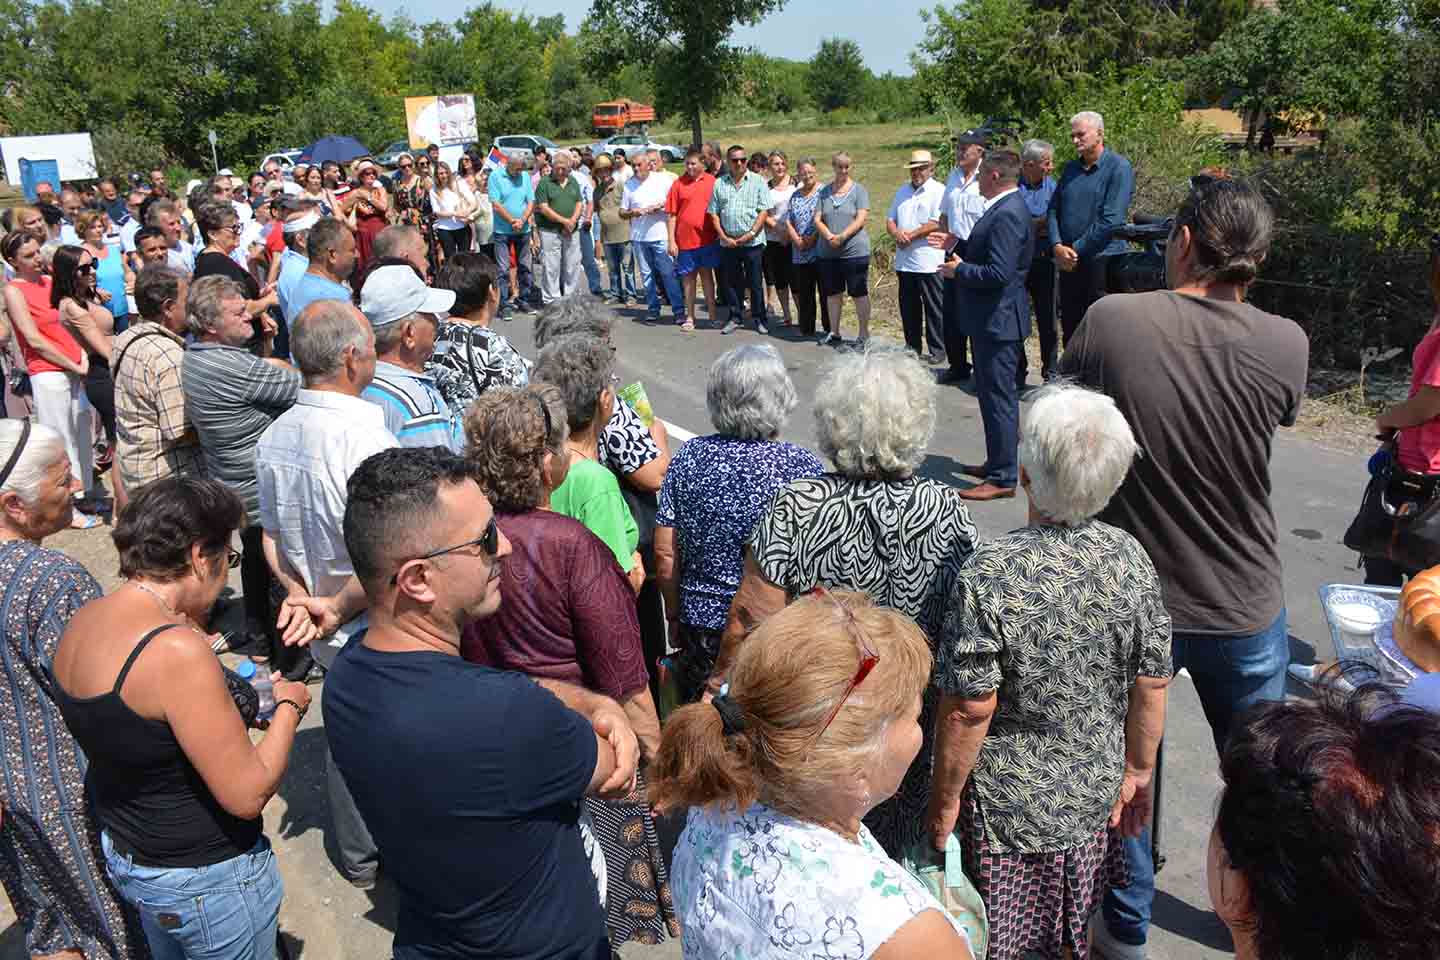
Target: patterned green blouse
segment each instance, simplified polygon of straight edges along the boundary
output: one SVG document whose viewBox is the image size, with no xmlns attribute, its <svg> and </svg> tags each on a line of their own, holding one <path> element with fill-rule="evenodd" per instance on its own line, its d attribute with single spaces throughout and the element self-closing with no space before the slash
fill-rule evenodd
<svg viewBox="0 0 1440 960">
<path fill-rule="evenodd" d="M 1043 526 L 1020 529 L 980 545 L 958 576 L 937 652 L 936 679 L 942 691 L 973 700 L 997 691 L 997 707 L 970 782 L 983 809 L 988 841 L 1008 849 L 1032 854 L 1066 849 L 1084 844 L 1106 821 L 1122 781 L 1129 692 L 1137 676 L 1171 676 L 1171 621 L 1163 606 L 1158 579 L 1152 562 L 1133 536 L 1094 519 L 1077 527 Z"/>
</svg>

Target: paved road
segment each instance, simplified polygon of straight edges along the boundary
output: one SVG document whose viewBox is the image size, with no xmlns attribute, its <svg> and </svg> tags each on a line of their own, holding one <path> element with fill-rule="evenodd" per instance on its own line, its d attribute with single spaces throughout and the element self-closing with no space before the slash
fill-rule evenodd
<svg viewBox="0 0 1440 960">
<path fill-rule="evenodd" d="M 299 734 L 287 778 L 266 812 L 266 829 L 275 846 L 287 889 L 281 922 L 294 956 L 310 959 L 388 958 L 396 908 L 394 889 L 384 882 L 373 892 L 357 892 L 335 874 L 325 851 L 326 810 L 323 783 L 323 714 L 317 700 Z M 1192 687 L 1183 676 L 1174 686 L 1167 731 L 1164 834 L 1169 863 L 1160 878 L 1150 955 L 1157 960 L 1206 960 L 1230 955 L 1228 935 L 1211 913 L 1205 891 L 1204 852 L 1218 787 L 1213 748 Z M 1321 583 L 1352 576 L 1354 563 L 1339 542 L 1356 494 L 1364 458 L 1329 451 L 1307 440 L 1283 436 L 1276 446 L 1274 472 L 1294 658 L 1306 662 L 1328 645 L 1314 592 Z M 713 330 L 686 335 L 671 327 L 653 327 L 634 321 L 640 314 L 631 310 L 615 332 L 622 381 L 643 380 L 658 415 L 693 434 L 710 431 L 704 404 L 705 375 L 711 361 L 729 347 L 757 336 L 750 332 L 724 338 Z M 984 458 L 977 402 L 958 388 L 943 388 L 940 428 L 923 470 L 927 475 L 958 483 L 957 464 Z M 814 447 L 814 431 L 807 404 L 828 351 L 808 343 L 776 336 L 803 401 L 783 438 Z M 83 561 L 109 589 L 115 587 L 115 555 L 107 537 L 97 532 L 60 534 L 47 543 Z M 983 534 L 995 535 L 1025 523 L 1023 500 L 978 505 L 972 512 Z M 7 903 L 0 915 L 0 960 L 22 960 L 24 943 Z M 631 946 L 622 951 L 627 960 L 670 960 L 680 955 L 678 942 L 651 948 Z M 523 353 L 531 353 L 529 318 L 502 325 Z"/>
</svg>

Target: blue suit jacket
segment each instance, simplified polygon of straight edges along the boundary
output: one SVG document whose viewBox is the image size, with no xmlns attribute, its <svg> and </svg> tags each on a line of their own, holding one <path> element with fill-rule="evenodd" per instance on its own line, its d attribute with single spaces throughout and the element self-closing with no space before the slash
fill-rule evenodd
<svg viewBox="0 0 1440 960">
<path fill-rule="evenodd" d="M 1025 281 L 1034 253 L 1035 235 L 1031 217 L 1022 195 L 1017 190 L 992 206 L 975 225 L 961 252 L 964 261 L 956 268 L 955 281 L 959 288 L 959 313 L 963 330 L 967 335 L 1003 341 L 1025 339 L 1030 334 L 1030 307 Z"/>
</svg>

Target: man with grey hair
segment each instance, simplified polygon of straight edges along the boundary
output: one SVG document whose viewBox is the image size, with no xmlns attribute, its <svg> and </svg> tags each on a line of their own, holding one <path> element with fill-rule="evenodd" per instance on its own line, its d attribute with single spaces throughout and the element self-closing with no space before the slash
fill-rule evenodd
<svg viewBox="0 0 1440 960">
<path fill-rule="evenodd" d="M 284 591 L 280 621 L 297 642 L 308 643 L 315 658 L 327 671 L 350 636 L 364 629 L 365 593 L 355 575 L 345 544 L 343 529 L 349 477 L 368 456 L 398 445 L 379 407 L 360 398 L 374 376 L 377 361 L 375 338 L 368 321 L 348 300 L 315 300 L 298 315 L 291 333 L 291 352 L 305 380 L 292 406 L 266 429 L 256 445 L 255 458 L 263 541 L 273 574 Z M 327 786 L 332 829 L 341 873 L 351 883 L 364 889 L 374 885 L 378 863 L 376 847 L 327 751 Z"/>
<path fill-rule="evenodd" d="M 1047 212 L 1047 238 L 1059 275 L 1059 305 L 1063 342 L 1067 346 L 1091 305 L 1105 294 L 1109 256 L 1125 252 L 1126 242 L 1114 236 L 1114 230 L 1125 223 L 1134 190 L 1134 173 L 1129 160 L 1105 146 L 1104 118 L 1092 111 L 1082 111 L 1071 119 L 1071 140 L 1079 156 L 1065 165 Z"/>
<path fill-rule="evenodd" d="M 386 426 L 403 447 L 443 446 L 458 454 L 464 452 L 465 440 L 460 416 L 451 410 L 425 366 L 433 352 L 441 318 L 449 313 L 456 300 L 456 292 L 426 286 L 408 264 L 385 264 L 374 269 L 367 278 L 361 292 L 360 309 L 373 328 L 378 359 L 372 383 L 363 391 L 363 398 L 382 409 Z"/>
<path fill-rule="evenodd" d="M 247 525 L 241 532 L 243 552 L 241 578 L 249 629 L 262 635 L 269 647 L 271 668 L 281 670 L 290 679 L 303 679 L 309 671 L 310 658 L 300 649 L 283 645 L 270 605 L 271 574 L 264 554 L 255 465 L 255 447 L 262 433 L 293 404 L 300 386 L 300 376 L 284 361 L 258 357 L 245 348 L 253 333 L 243 290 L 237 282 L 217 275 L 195 280 L 189 287 L 187 302 L 190 330 L 196 339 L 184 351 L 181 375 L 186 417 L 199 437 L 204 475 L 225 482 L 240 496 L 246 507 Z"/>
<path fill-rule="evenodd" d="M 585 214 L 586 208 L 581 183 L 571 175 L 573 161 L 569 150 L 557 150 L 552 163 L 551 173 L 537 184 L 535 190 L 535 207 L 542 262 L 542 304 L 547 306 L 565 296 L 572 296 L 580 292 L 581 262 L 579 225 Z"/>
<path fill-rule="evenodd" d="M 1055 274 L 1053 254 L 1048 241 L 1048 209 L 1056 188 L 1053 176 L 1053 146 L 1045 141 L 1032 138 L 1023 144 L 1021 152 L 1021 174 L 1018 187 L 1035 226 L 1036 244 L 1026 283 L 1039 332 L 1042 379 L 1047 382 L 1054 378 L 1057 359 L 1057 345 L 1055 307 Z M 1017 385 L 1023 389 L 1028 372 L 1028 359 L 1022 350 L 1017 377 Z"/>
<path fill-rule="evenodd" d="M 195 251 L 192 245 L 183 239 L 184 226 L 178 205 L 171 199 L 163 197 L 152 202 L 145 215 L 146 225 L 160 230 L 165 238 L 167 249 L 167 265 L 188 275 L 194 271 Z"/>
</svg>

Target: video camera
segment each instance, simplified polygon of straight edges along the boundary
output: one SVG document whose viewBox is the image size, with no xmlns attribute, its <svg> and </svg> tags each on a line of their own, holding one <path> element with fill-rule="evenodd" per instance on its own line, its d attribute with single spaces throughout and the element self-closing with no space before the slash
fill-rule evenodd
<svg viewBox="0 0 1440 960">
<path fill-rule="evenodd" d="M 1137 214 L 1134 222 L 1125 224 L 1115 230 L 1113 236 L 1141 245 L 1143 249 L 1129 251 L 1109 257 L 1106 272 L 1106 293 L 1132 293 L 1158 290 L 1167 288 L 1166 273 L 1165 245 L 1173 225 L 1173 217 L 1165 217 Z"/>
</svg>

